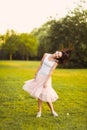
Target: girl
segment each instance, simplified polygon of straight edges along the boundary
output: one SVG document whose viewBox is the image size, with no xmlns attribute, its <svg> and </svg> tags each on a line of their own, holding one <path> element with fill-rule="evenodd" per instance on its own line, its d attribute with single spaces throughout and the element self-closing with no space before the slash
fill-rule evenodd
<svg viewBox="0 0 87 130">
<path fill-rule="evenodd" d="M 71 51 L 73 50 L 70 49 L 63 49 L 65 50 L 57 51 L 54 53 L 53 54 L 45 53 L 41 61 L 41 63 L 35 75 L 34 79 L 26 81 L 23 87 L 23 89 L 29 93 L 34 97 L 38 99 L 38 111 L 36 117 L 41 117 L 42 105 L 42 101 L 44 101 L 48 103 L 48 107 L 49 106 L 53 116 L 57 116 L 59 115 L 55 112 L 52 102 L 56 101 L 58 98 L 58 96 L 54 89 L 52 88 L 51 77 L 52 74 L 54 69 L 59 65 L 57 64 L 62 64 L 66 62 L 69 59 Z"/>
</svg>

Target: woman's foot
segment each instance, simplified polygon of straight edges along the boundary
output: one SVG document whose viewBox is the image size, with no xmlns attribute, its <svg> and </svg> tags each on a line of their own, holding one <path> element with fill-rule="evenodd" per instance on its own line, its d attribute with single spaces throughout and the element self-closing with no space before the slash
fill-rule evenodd
<svg viewBox="0 0 87 130">
<path fill-rule="evenodd" d="M 54 117 L 57 117 L 58 115 L 54 110 L 52 113 Z"/>
<path fill-rule="evenodd" d="M 40 117 L 41 117 L 41 112 L 38 112 L 36 116 L 37 118 Z"/>
</svg>

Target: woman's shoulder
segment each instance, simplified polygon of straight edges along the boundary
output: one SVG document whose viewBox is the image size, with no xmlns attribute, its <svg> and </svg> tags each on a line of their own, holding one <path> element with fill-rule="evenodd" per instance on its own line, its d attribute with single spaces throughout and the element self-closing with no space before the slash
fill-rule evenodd
<svg viewBox="0 0 87 130">
<path fill-rule="evenodd" d="M 47 53 L 44 53 L 43 58 L 45 58 L 49 56 L 51 54 Z"/>
<path fill-rule="evenodd" d="M 46 54 L 46 56 L 51 54 L 49 53 L 44 53 L 45 56 Z"/>
</svg>

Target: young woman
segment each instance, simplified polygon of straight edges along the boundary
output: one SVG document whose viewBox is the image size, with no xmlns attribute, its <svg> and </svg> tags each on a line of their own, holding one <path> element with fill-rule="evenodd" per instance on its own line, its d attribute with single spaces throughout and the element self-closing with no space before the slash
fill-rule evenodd
<svg viewBox="0 0 87 130">
<path fill-rule="evenodd" d="M 38 99 L 38 111 L 36 117 L 41 117 L 42 105 L 42 101 L 44 101 L 48 103 L 48 107 L 49 106 L 53 116 L 57 116 L 59 115 L 55 112 L 52 102 L 56 101 L 58 98 L 58 96 L 54 89 L 52 88 L 51 77 L 52 74 L 54 69 L 59 65 L 57 64 L 62 64 L 66 62 L 69 58 L 72 50 L 70 49 L 63 49 L 65 50 L 57 51 L 54 53 L 53 54 L 45 53 L 41 61 L 41 63 L 35 75 L 34 79 L 26 81 L 23 87 L 23 89 L 29 93 L 29 94 Z"/>
</svg>

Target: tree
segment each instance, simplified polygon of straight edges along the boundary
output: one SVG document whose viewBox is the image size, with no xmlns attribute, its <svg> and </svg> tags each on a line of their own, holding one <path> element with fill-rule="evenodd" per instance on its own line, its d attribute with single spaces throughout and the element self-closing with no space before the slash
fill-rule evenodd
<svg viewBox="0 0 87 130">
<path fill-rule="evenodd" d="M 38 47 L 38 57 L 41 58 L 43 54 L 43 53 L 48 51 L 48 47 L 49 47 L 47 44 L 49 40 L 49 36 L 48 38 L 50 28 L 55 21 L 56 20 L 51 20 L 49 21 L 44 24 L 38 29 L 34 29 L 31 33 L 35 36 L 37 37 L 38 43 L 39 44 Z"/>
<path fill-rule="evenodd" d="M 30 56 L 31 57 L 38 55 L 37 54 L 38 43 L 36 37 L 30 34 L 24 33 L 23 32 L 20 36 L 20 40 L 19 49 L 18 50 L 21 55 L 22 55 L 22 59 L 24 59 L 28 60 Z"/>
<path fill-rule="evenodd" d="M 82 6 L 79 6 L 76 8 L 71 12 L 70 11 L 68 15 L 63 18 L 58 20 L 54 20 L 50 26 L 49 30 L 48 28 L 44 31 L 47 31 L 48 32 L 44 35 L 43 31 L 41 32 L 43 33 L 39 34 L 39 47 L 41 51 L 39 51 L 39 53 L 41 56 L 43 52 L 49 52 L 53 53 L 54 52 L 58 49 L 59 50 L 65 48 L 74 48 L 74 50 L 70 59 L 70 62 L 64 67 L 73 67 L 77 68 L 77 67 L 81 68 L 83 67 L 87 67 L 87 56 L 86 58 L 87 52 L 87 34 L 87 10 L 83 9 Z M 42 30 L 43 30 L 43 26 L 44 27 L 43 25 Z M 47 25 L 46 23 L 45 25 Z"/>
<path fill-rule="evenodd" d="M 9 55 L 9 59 L 12 60 L 13 54 L 17 51 L 18 47 L 17 49 L 17 44 L 19 41 L 18 36 L 13 34 L 14 35 L 9 36 L 6 40 L 6 42 L 2 45 L 2 49 L 3 49 L 5 54 L 8 55 Z"/>
</svg>

